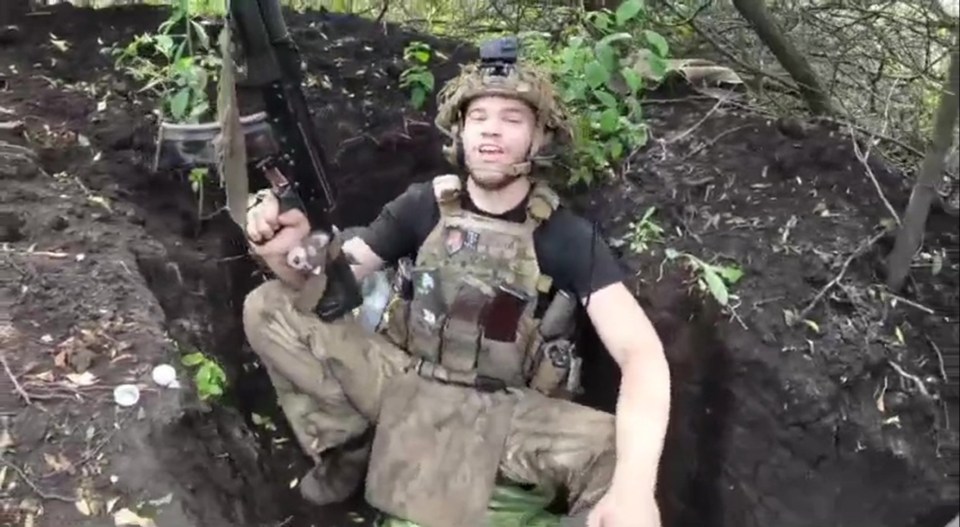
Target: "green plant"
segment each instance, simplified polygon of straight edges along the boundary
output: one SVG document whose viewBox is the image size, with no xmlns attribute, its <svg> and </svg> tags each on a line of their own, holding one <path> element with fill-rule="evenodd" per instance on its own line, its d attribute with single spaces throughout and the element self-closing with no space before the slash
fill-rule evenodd
<svg viewBox="0 0 960 527">
<path fill-rule="evenodd" d="M 183 356 L 181 360 L 183 365 L 190 367 L 197 367 L 194 377 L 194 381 L 198 391 L 201 400 L 205 401 L 209 399 L 218 397 L 223 395 L 226 384 L 226 376 L 223 370 L 217 362 L 200 352 L 194 352 Z"/>
<path fill-rule="evenodd" d="M 722 266 L 708 263 L 688 253 L 683 253 L 669 247 L 665 252 L 666 259 L 671 260 L 681 258 L 685 259 L 687 264 L 694 270 L 698 285 L 701 291 L 709 292 L 720 305 L 727 307 L 732 296 L 728 288 L 738 282 L 742 277 L 744 273 L 737 265 Z"/>
<path fill-rule="evenodd" d="M 646 28 L 647 19 L 643 0 L 624 0 L 614 12 L 607 9 L 586 13 L 583 20 L 560 45 L 553 45 L 549 35 L 533 33 L 526 36 L 525 44 L 532 59 L 548 69 L 572 117 L 575 143 L 570 166 L 570 183 L 592 182 L 596 173 L 612 176 L 614 164 L 623 161 L 628 153 L 645 144 L 648 138 L 640 103 L 646 79 L 660 80 L 667 71 L 668 44 L 660 34 Z"/>
<path fill-rule="evenodd" d="M 410 65 L 400 76 L 400 87 L 410 89 L 411 103 L 418 110 L 422 108 L 428 94 L 434 90 L 435 84 L 435 79 L 433 74 L 427 67 L 432 54 L 429 44 L 415 40 L 406 46 L 404 53 L 404 59 Z"/>
<path fill-rule="evenodd" d="M 646 210 L 643 216 L 636 221 L 630 223 L 629 245 L 631 250 L 636 253 L 645 252 L 649 247 L 651 243 L 662 241 L 664 230 L 660 225 L 656 223 L 653 217 L 656 212 L 655 206 L 650 206 Z"/>
<path fill-rule="evenodd" d="M 198 202 L 198 215 L 202 217 L 203 213 L 203 189 L 209 174 L 209 171 L 207 167 L 196 167 L 191 169 L 188 178 L 189 179 L 192 191 L 197 194 Z"/>
<path fill-rule="evenodd" d="M 209 83 L 216 82 L 220 61 L 200 20 L 194 5 L 189 0 L 179 0 L 168 19 L 161 23 L 155 34 L 141 34 L 123 48 L 112 50 L 117 68 L 127 72 L 138 81 L 145 83 L 140 92 L 149 92 L 161 99 L 161 113 L 164 118 L 179 122 L 196 123 L 208 116 L 211 106 L 207 91 Z M 209 6 L 203 5 L 203 9 L 210 10 Z M 181 27 L 183 32 L 176 32 Z"/>
</svg>

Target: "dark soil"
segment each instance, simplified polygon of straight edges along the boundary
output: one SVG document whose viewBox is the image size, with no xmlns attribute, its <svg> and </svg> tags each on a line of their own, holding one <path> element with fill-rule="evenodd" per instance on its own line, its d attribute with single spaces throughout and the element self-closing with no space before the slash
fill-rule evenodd
<svg viewBox="0 0 960 527">
<path fill-rule="evenodd" d="M 572 198 L 620 250 L 634 287 L 668 347 L 676 400 L 661 481 L 665 526 L 749 526 L 941 527 L 955 514 L 957 494 L 956 378 L 943 379 L 938 349 L 948 375 L 956 374 L 958 279 L 957 221 L 934 211 L 923 254 L 944 254 L 942 266 L 919 259 L 903 301 L 883 296 L 881 263 L 893 240 L 884 236 L 851 262 L 842 278 L 806 315 L 813 324 L 785 325 L 784 310 L 802 311 L 887 216 L 845 133 L 815 126 L 798 139 L 784 135 L 777 123 L 729 103 L 711 112 L 715 103 L 664 92 L 683 101 L 648 105 L 654 141 L 633 156 L 625 178 Z M 0 46 L 0 121 L 23 120 L 24 133 L 0 133 L 7 146 L 0 150 L 0 230 L 3 307 L 13 321 L 0 320 L 6 371 L 0 373 L 3 464 L 0 468 L 0 496 L 13 526 L 33 515 L 37 526 L 114 526 L 111 514 L 125 507 L 150 514 L 142 505 L 153 499 L 157 526 L 327 526 L 363 523 L 372 513 L 355 503 L 321 510 L 306 506 L 290 486 L 307 467 L 273 402 L 271 387 L 244 342 L 238 314 L 244 294 L 265 278 L 246 256 L 236 228 L 223 213 L 201 221 L 185 174 L 151 173 L 157 123 L 152 108 L 100 50 L 155 28 L 167 16 L 163 10 L 139 7 L 90 11 L 61 6 L 25 20 L 19 38 Z M 415 112 L 398 86 L 403 47 L 410 39 L 426 40 L 445 54 L 433 67 L 439 83 L 451 77 L 473 49 L 349 18 L 289 13 L 288 19 L 314 80 L 306 92 L 335 168 L 343 226 L 365 223 L 408 184 L 448 170 L 439 153 L 440 136 L 431 125 L 433 108 Z M 711 261 L 739 263 L 746 274 L 732 289 L 734 309 L 722 309 L 697 289 L 689 269 L 663 258 L 667 247 Z M 231 384 L 222 402 L 198 402 L 188 370 L 179 364 L 180 353 L 203 350 L 223 363 Z M 617 372 L 593 335 L 588 335 L 587 405 L 613 409 Z M 629 224 L 653 204 L 665 240 L 637 253 L 629 248 Z M 894 207 L 902 211 L 909 194 L 906 180 L 874 158 L 872 169 Z M 152 367 L 172 363 L 180 371 L 182 390 L 160 388 L 149 379 Z M 132 380 L 142 389 L 140 404 L 122 409 L 112 401 L 112 387 Z M 214 210 L 223 196 L 211 182 L 204 211 Z M 270 417 L 276 430 L 255 424 L 253 414 Z M 50 34 L 70 44 L 64 52 L 51 43 Z M 921 381 L 926 395 L 897 368 Z"/>
</svg>

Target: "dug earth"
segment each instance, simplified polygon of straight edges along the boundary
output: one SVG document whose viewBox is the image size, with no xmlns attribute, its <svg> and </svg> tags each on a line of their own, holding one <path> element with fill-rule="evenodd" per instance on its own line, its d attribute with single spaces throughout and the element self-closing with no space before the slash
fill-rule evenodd
<svg viewBox="0 0 960 527">
<path fill-rule="evenodd" d="M 958 290 L 958 229 L 955 219 L 935 209 L 909 287 L 894 298 L 880 286 L 882 262 L 893 241 L 879 226 L 890 220 L 865 165 L 897 211 L 905 209 L 910 179 L 877 156 L 860 162 L 845 131 L 814 125 L 800 138 L 784 135 L 773 119 L 741 102 L 712 100 L 664 87 L 646 108 L 653 140 L 633 155 L 622 179 L 568 192 L 568 199 L 617 247 L 634 289 L 666 343 L 674 379 L 674 405 L 660 488 L 666 527 L 942 527 L 955 515 L 958 492 L 955 378 Z M 0 345 L 3 349 L 0 376 L 0 525 L 77 526 L 153 525 L 167 527 L 372 525 L 376 515 L 356 501 L 319 510 L 300 501 L 294 485 L 307 466 L 277 408 L 265 374 L 244 342 L 239 313 L 244 295 L 266 277 L 249 259 L 236 227 L 218 209 L 224 199 L 215 180 L 207 183 L 201 208 L 185 174 L 151 172 L 157 125 L 154 101 L 115 68 L 105 49 L 156 29 L 168 12 L 144 6 L 91 10 L 59 5 L 22 20 L 21 31 L 0 43 Z M 472 47 L 350 17 L 287 13 L 312 79 L 306 93 L 332 159 L 346 226 L 364 223 L 409 184 L 448 171 L 440 155 L 440 137 L 430 125 L 435 107 L 413 110 L 398 81 L 405 44 L 420 39 L 441 52 L 430 66 L 440 84 L 476 53 Z M 612 411 L 618 374 L 593 333 L 580 344 L 590 357 L 583 403 Z M 199 352 L 221 364 L 227 380 L 225 394 L 204 400 L 194 381 L 197 369 L 180 359 Z M 697 286 L 705 263 L 742 269 L 726 307 Z M 150 374 L 161 363 L 176 367 L 180 388 L 158 386 Z M 115 404 L 114 387 L 136 384 L 140 397 L 131 407 Z M 650 206 L 663 237 L 649 240 L 639 219 Z"/>
</svg>

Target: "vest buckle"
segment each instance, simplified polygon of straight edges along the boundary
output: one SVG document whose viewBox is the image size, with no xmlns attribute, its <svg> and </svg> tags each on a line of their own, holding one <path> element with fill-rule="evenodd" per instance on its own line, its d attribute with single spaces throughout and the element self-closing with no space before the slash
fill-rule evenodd
<svg viewBox="0 0 960 527">
<path fill-rule="evenodd" d="M 413 364 L 414 371 L 423 378 L 431 379 L 446 384 L 450 384 L 472 388 L 485 393 L 490 393 L 507 390 L 507 383 L 501 379 L 479 374 L 475 371 L 467 372 L 452 371 L 437 363 L 419 357 Z"/>
</svg>

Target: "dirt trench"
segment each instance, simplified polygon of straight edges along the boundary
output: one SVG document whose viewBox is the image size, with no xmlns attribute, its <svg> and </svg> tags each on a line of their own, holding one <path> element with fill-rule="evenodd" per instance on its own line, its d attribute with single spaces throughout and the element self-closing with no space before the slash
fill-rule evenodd
<svg viewBox="0 0 960 527">
<path fill-rule="evenodd" d="M 935 212 L 925 252 L 944 255 L 936 274 L 931 266 L 916 269 L 908 300 L 927 311 L 881 299 L 874 285 L 888 237 L 851 263 L 843 281 L 808 314 L 816 324 L 785 327 L 782 311 L 805 305 L 835 276 L 845 259 L 883 217 L 875 192 L 842 131 L 815 128 L 798 138 L 747 109 L 688 97 L 689 93 L 662 93 L 665 100 L 647 106 L 654 140 L 631 160 L 630 178 L 569 198 L 620 251 L 634 288 L 666 343 L 674 378 L 674 409 L 660 486 L 666 526 L 810 526 L 941 527 L 956 512 L 956 429 L 943 419 L 956 411 L 956 393 L 950 390 L 929 343 L 937 343 L 948 363 L 957 344 L 957 226 Z M 243 295 L 264 278 L 248 259 L 236 229 L 223 214 L 199 222 L 196 200 L 183 174 L 151 174 L 156 124 L 151 104 L 113 70 L 100 49 L 157 27 L 165 12 L 141 7 L 91 11 L 59 6 L 27 21 L 21 38 L 0 48 L 0 111 L 25 122 L 26 132 L 0 137 L 38 153 L 11 150 L 3 174 L 3 255 L 12 268 L 3 288 L 11 300 L 16 353 L 7 354 L 14 378 L 32 398 L 28 404 L 15 386 L 3 385 L 5 423 L 17 444 L 6 457 L 38 487 L 1 481 L 0 497 L 21 519 L 33 511 L 39 494 L 74 499 L 75 488 L 85 488 L 85 502 L 135 508 L 153 500 L 158 526 L 320 526 L 370 522 L 371 512 L 356 502 L 320 510 L 306 506 L 289 486 L 307 468 L 274 404 L 271 387 L 245 344 L 238 318 Z M 432 67 L 439 83 L 450 77 L 472 49 L 342 16 L 288 14 L 314 80 L 307 94 L 333 160 L 345 226 L 364 223 L 408 184 L 448 170 L 439 155 L 439 136 L 430 125 L 433 107 L 416 113 L 396 86 L 404 44 L 412 38 L 429 41 L 446 55 Z M 160 390 L 148 380 L 151 367 L 193 350 L 208 352 L 224 365 L 231 385 L 221 405 L 197 402 L 187 371 L 182 371 L 183 391 Z M 739 262 L 747 270 L 732 317 L 694 289 L 689 271 L 663 259 L 666 246 L 705 258 Z M 582 346 L 589 354 L 583 403 L 612 411 L 615 403 L 617 371 L 594 334 L 586 334 Z M 114 525 L 108 514 L 83 514 L 75 504 L 46 498 L 39 525 Z M 654 204 L 668 239 L 638 253 L 629 249 L 629 223 Z M 871 166 L 891 201 L 901 211 L 908 195 L 902 177 L 876 160 Z M 109 392 L 121 380 L 137 380 L 144 390 L 142 409 L 117 409 Z M 890 367 L 890 361 L 923 379 L 930 398 Z M 214 210 L 222 194 L 210 184 L 204 211 Z M 93 372 L 98 382 L 75 384 L 66 375 Z M 50 35 L 70 46 L 60 51 Z M 253 418 L 267 416 L 274 430 Z"/>
</svg>

